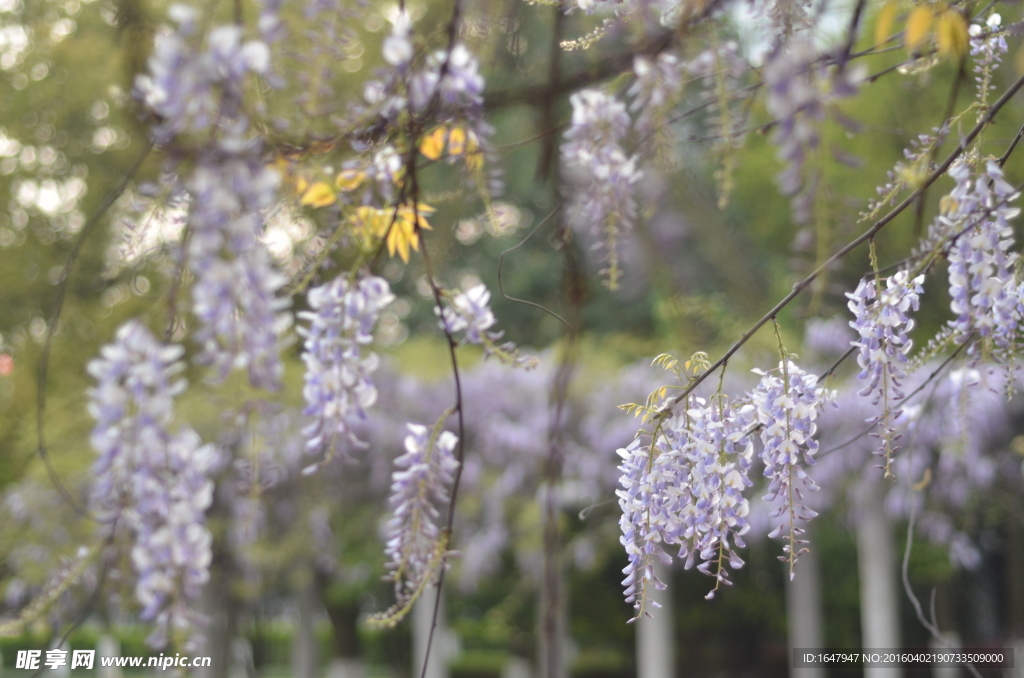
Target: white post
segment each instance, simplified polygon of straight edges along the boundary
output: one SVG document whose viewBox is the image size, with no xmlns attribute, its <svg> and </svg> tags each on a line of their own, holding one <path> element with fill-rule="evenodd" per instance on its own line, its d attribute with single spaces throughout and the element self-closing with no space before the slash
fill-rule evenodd
<svg viewBox="0 0 1024 678">
<path fill-rule="evenodd" d="M 812 537 L 809 551 L 800 556 L 795 568 L 795 579 L 786 582 L 786 593 L 789 659 L 790 675 L 796 678 L 826 678 L 827 673 L 824 668 L 793 668 L 793 648 L 802 648 L 811 649 L 824 647 L 824 618 L 821 581 L 820 562 L 817 551 Z M 786 570 L 786 579 L 789 579 L 788 564 Z"/>
<path fill-rule="evenodd" d="M 314 612 L 316 598 L 313 581 L 311 580 L 302 585 L 296 596 L 296 615 L 291 650 L 291 678 L 319 678 L 319 650 L 315 633 Z"/>
<path fill-rule="evenodd" d="M 237 637 L 231 640 L 230 651 L 230 658 L 228 678 L 256 678 L 257 674 L 254 663 L 254 659 L 252 646 L 248 639 L 241 637 Z"/>
<path fill-rule="evenodd" d="M 637 678 L 675 678 L 675 666 L 673 630 L 673 611 L 671 601 L 671 587 L 655 598 L 662 607 L 650 610 L 653 616 L 636 620 L 637 658 Z M 671 571 L 659 561 L 655 565 L 655 575 L 662 581 L 667 583 Z"/>
<path fill-rule="evenodd" d="M 529 662 L 521 657 L 513 656 L 506 662 L 501 671 L 500 678 L 533 678 L 532 670 Z"/>
<path fill-rule="evenodd" d="M 859 571 L 862 644 L 864 649 L 896 649 L 901 647 L 899 620 L 899 603 L 903 593 L 897 586 L 897 573 L 892 532 L 884 507 L 884 496 L 879 486 L 866 491 L 860 503 L 857 527 L 857 546 Z M 864 678 L 902 678 L 902 668 L 877 668 L 865 667 Z"/>
<path fill-rule="evenodd" d="M 437 592 L 435 588 L 428 588 L 413 606 L 412 616 L 413 664 L 411 678 L 449 678 L 448 663 L 458 652 L 458 640 L 445 623 L 445 607 L 443 596 L 438 610 L 437 622 L 429 657 L 429 664 L 424 674 L 423 669 L 433 618 L 434 608 Z"/>
<path fill-rule="evenodd" d="M 45 675 L 55 678 L 70 678 L 71 653 L 68 644 L 64 643 L 64 645 L 54 646 L 50 649 L 60 650 L 65 653 L 65 660 L 64 664 L 54 669 L 47 669 Z M 42 660 L 44 667 L 45 665 L 46 655 L 44 654 Z"/>
<path fill-rule="evenodd" d="M 97 640 L 95 665 L 98 678 L 122 678 L 122 671 L 120 667 L 112 666 L 103 666 L 101 658 L 113 658 L 120 657 L 121 653 L 120 644 L 116 637 L 108 634 L 103 634 Z"/>
</svg>

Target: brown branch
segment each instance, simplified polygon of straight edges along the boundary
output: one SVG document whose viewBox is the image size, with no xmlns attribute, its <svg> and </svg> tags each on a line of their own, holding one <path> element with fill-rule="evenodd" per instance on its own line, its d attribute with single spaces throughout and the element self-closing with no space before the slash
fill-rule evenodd
<svg viewBox="0 0 1024 678">
<path fill-rule="evenodd" d="M 45 431 L 46 385 L 50 356 L 72 269 L 77 261 L 86 240 L 106 213 L 130 184 L 153 148 L 153 142 L 149 140 L 138 157 L 116 188 L 106 196 L 97 209 L 83 227 L 79 234 L 64 266 L 58 283 L 55 300 L 47 326 L 47 331 L 41 355 L 38 374 L 36 412 L 37 454 L 45 465 L 49 478 L 62 496 L 79 514 L 97 521 L 72 495 L 60 479 L 50 460 L 45 441 Z"/>
</svg>

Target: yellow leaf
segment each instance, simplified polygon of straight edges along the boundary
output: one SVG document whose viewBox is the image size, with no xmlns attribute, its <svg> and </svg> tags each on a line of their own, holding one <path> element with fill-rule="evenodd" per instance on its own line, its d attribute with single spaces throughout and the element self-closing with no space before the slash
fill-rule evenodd
<svg viewBox="0 0 1024 678">
<path fill-rule="evenodd" d="M 954 10 L 949 10 L 942 13 L 939 17 L 937 31 L 939 50 L 943 56 L 953 56 L 959 59 L 963 58 L 967 53 L 969 44 L 969 37 L 967 24 L 962 15 Z"/>
<path fill-rule="evenodd" d="M 393 257 L 397 249 L 399 255 L 403 262 L 408 263 L 410 245 L 414 250 L 418 251 L 418 236 L 410 220 L 398 218 L 391 226 L 387 241 L 389 255 Z"/>
<path fill-rule="evenodd" d="M 478 170 L 482 168 L 484 164 L 484 154 L 479 151 L 467 153 L 466 160 L 466 164 L 469 169 Z"/>
<path fill-rule="evenodd" d="M 309 183 L 305 178 L 301 177 L 297 177 L 295 180 L 295 193 L 300 194 L 304 194 L 309 185 Z"/>
<path fill-rule="evenodd" d="M 933 11 L 928 7 L 922 6 L 918 6 L 909 15 L 905 31 L 905 45 L 908 50 L 914 50 L 922 43 L 927 36 L 933 19 Z"/>
<path fill-rule="evenodd" d="M 424 137 L 420 147 L 420 152 L 426 157 L 431 160 L 437 160 L 442 156 L 447 134 L 447 129 L 443 126 L 439 126 Z"/>
<path fill-rule="evenodd" d="M 876 48 L 884 44 L 890 35 L 894 24 L 897 7 L 895 0 L 889 0 L 880 11 L 876 20 L 874 40 L 874 44 Z"/>
<path fill-rule="evenodd" d="M 464 129 L 460 127 L 455 127 L 450 131 L 448 142 L 448 151 L 451 156 L 458 156 L 463 154 L 466 149 L 466 133 Z"/>
<path fill-rule="evenodd" d="M 346 169 L 339 173 L 335 180 L 335 184 L 338 189 L 342 191 L 347 192 L 354 190 L 360 186 L 365 179 L 365 173 L 361 171 L 352 169 Z"/>
<path fill-rule="evenodd" d="M 324 182 L 316 182 L 310 186 L 308 190 L 302 195 L 301 204 L 313 206 L 315 208 L 327 206 L 332 204 L 337 200 L 334 192 L 328 184 Z"/>
</svg>

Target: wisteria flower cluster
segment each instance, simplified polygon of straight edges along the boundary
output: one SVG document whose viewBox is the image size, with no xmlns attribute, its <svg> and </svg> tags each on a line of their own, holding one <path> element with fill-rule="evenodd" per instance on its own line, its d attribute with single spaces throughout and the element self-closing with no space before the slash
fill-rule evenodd
<svg viewBox="0 0 1024 678">
<path fill-rule="evenodd" d="M 611 95 L 597 90 L 584 90 L 573 95 L 570 99 L 573 110 L 571 124 L 561 149 L 562 157 L 569 170 L 573 220 L 576 227 L 603 236 L 608 263 L 605 273 L 611 287 L 617 286 L 619 275 L 617 240 L 620 231 L 631 228 L 636 215 L 636 207 L 633 193 L 634 185 L 641 176 L 635 156 L 627 155 L 623 145 L 624 139 L 630 128 L 630 118 L 624 104 Z"/>
<path fill-rule="evenodd" d="M 481 283 L 464 292 L 458 293 L 453 297 L 451 305 L 447 307 L 441 312 L 442 320 L 442 327 L 452 334 L 465 331 L 465 340 L 470 343 L 479 345 L 483 344 L 488 330 L 496 324 L 496 319 L 489 306 L 490 294 L 485 285 Z"/>
<path fill-rule="evenodd" d="M 616 491 L 622 513 L 620 520 L 621 537 L 629 562 L 623 571 L 626 600 L 637 610 L 637 617 L 647 613 L 646 604 L 658 605 L 651 599 L 647 585 L 659 590 L 665 587 L 654 574 L 655 559 L 670 563 L 671 558 L 664 550 L 667 545 L 676 545 L 688 569 L 699 559 L 698 570 L 716 578 L 716 586 L 706 597 L 711 598 L 721 584 L 731 585 L 726 567 L 739 568 L 744 564 L 734 547 L 744 547 L 742 536 L 750 529 L 745 517 L 749 512 L 749 502 L 742 494 L 751 484 L 748 474 L 753 455 L 753 443 L 748 434 L 750 409 L 735 412 L 724 397 L 713 397 L 711 404 L 700 398 L 692 398 L 685 413 L 672 417 L 657 429 L 653 455 L 650 446 L 641 444 L 640 438 L 617 452 L 623 461 L 619 467 L 621 489 Z"/>
<path fill-rule="evenodd" d="M 765 499 L 777 505 L 770 518 L 783 520 L 768 536 L 786 538 L 781 560 L 788 562 L 790 578 L 794 577 L 794 567 L 806 541 L 800 538 L 806 530 L 800 525 L 818 515 L 805 504 L 805 493 L 817 490 L 817 486 L 804 467 L 813 465 L 819 444 L 815 436 L 817 429 L 816 420 L 824 404 L 834 398 L 834 394 L 819 386 L 815 375 L 807 373 L 790 360 L 783 360 L 778 369 L 770 372 L 754 370 L 761 375 L 761 380 L 750 396 L 756 411 L 756 419 L 762 427 L 760 436 L 763 446 L 761 458 L 765 466 L 764 475 L 770 481 Z"/>
<path fill-rule="evenodd" d="M 204 132 L 214 127 L 224 113 L 233 119 L 240 114 L 245 76 L 250 73 L 263 74 L 269 67 L 270 53 L 265 43 L 258 41 L 242 42 L 242 28 L 231 25 L 218 26 L 208 33 L 205 50 L 197 44 L 201 38 L 197 33 L 198 14 L 195 10 L 185 5 L 175 4 L 170 8 L 169 16 L 177 25 L 176 30 L 164 29 L 156 35 L 153 55 L 149 62 L 150 73 L 138 76 L 135 89 L 144 103 L 159 119 L 153 130 L 153 138 L 159 143 L 168 143 L 178 134 Z"/>
<path fill-rule="evenodd" d="M 949 134 L 950 130 L 948 123 L 941 126 L 933 128 L 930 133 L 920 134 L 911 140 L 909 146 L 903 149 L 903 160 L 897 162 L 892 170 L 888 171 L 886 183 L 876 188 L 879 198 L 870 200 L 867 211 L 861 215 L 861 220 L 877 218 L 884 207 L 892 204 L 901 191 L 907 188 L 917 189 L 932 169 L 935 151 Z"/>
<path fill-rule="evenodd" d="M 882 404 L 882 411 L 876 419 L 882 429 L 877 433 L 882 442 L 877 453 L 885 458 L 885 474 L 889 475 L 892 456 L 898 449 L 896 443 L 900 436 L 894 424 L 901 414 L 900 408 L 892 409 L 891 403 L 903 399 L 902 381 L 908 376 L 905 367 L 913 343 L 907 334 L 914 328 L 914 321 L 907 314 L 918 309 L 924 275 L 919 275 L 911 280 L 909 271 L 902 270 L 885 280 L 884 289 L 881 280 L 863 278 L 855 291 L 846 295 L 850 300 L 848 305 L 855 318 L 850 324 L 860 337 L 851 344 L 858 349 L 859 378 L 867 381 L 860 395 L 871 397 L 874 405 Z"/>
<path fill-rule="evenodd" d="M 638 114 L 635 127 L 643 143 L 655 141 L 652 137 L 665 131 L 668 114 L 678 101 L 683 91 L 682 65 L 677 57 L 673 54 L 665 52 L 652 59 L 642 56 L 635 57 L 633 69 L 636 79 L 629 92 L 633 99 L 630 109 Z"/>
<path fill-rule="evenodd" d="M 488 331 L 498 322 L 489 306 L 491 294 L 484 284 L 480 283 L 463 292 L 457 293 L 451 297 L 450 304 L 442 309 L 435 309 L 441 319 L 440 327 L 451 336 L 464 331 L 463 340 L 468 343 L 483 346 L 487 355 L 494 355 L 504 363 L 519 367 L 531 368 L 536 365 L 536 358 L 520 355 L 514 343 L 506 342 L 500 345 L 496 343 L 502 336 L 501 332 Z"/>
<path fill-rule="evenodd" d="M 209 33 L 205 50 L 195 44 L 196 16 L 194 10 L 176 4 L 170 12 L 178 30 L 161 33 L 149 63 L 150 74 L 138 77 L 137 89 L 147 106 L 162 120 L 153 130 L 154 141 L 165 144 L 181 134 L 213 132 L 215 141 L 201 148 L 193 173 L 183 181 L 191 198 L 189 221 L 192 232 L 187 259 L 197 279 L 192 289 L 193 309 L 202 326 L 195 337 L 203 349 L 198 362 L 211 365 L 221 380 L 234 368 L 246 369 L 254 386 L 271 389 L 279 387 L 282 370 L 279 354 L 279 335 L 290 323 L 290 316 L 282 312 L 289 304 L 276 295 L 285 281 L 274 269 L 266 249 L 259 239 L 263 229 L 263 213 L 274 203 L 279 176 L 264 165 L 259 142 L 247 138 L 249 127 L 241 106 L 247 75 L 265 73 L 269 65 L 269 49 L 260 41 L 242 43 L 242 28 L 233 25 L 214 27 Z"/>
<path fill-rule="evenodd" d="M 1008 204 L 1020 195 L 1004 178 L 1002 168 L 993 160 L 988 160 L 984 172 L 973 178 L 968 162 L 958 162 L 948 172 L 958 183 L 947 202 L 952 212 L 946 219 L 949 237 L 954 240 L 948 251 L 951 308 L 955 316 L 952 324 L 959 341 L 964 341 L 972 331 L 986 339 L 991 339 L 999 349 L 1009 346 L 1016 336 L 1022 312 L 1021 286 L 1013 271 L 1018 255 L 1010 251 L 1013 244 L 1013 229 L 1008 221 L 1018 215 L 1021 210 Z"/>
<path fill-rule="evenodd" d="M 985 105 L 988 101 L 988 94 L 996 88 L 992 83 L 993 72 L 999 67 L 1002 60 L 1002 56 L 1008 52 L 1005 33 L 1000 31 L 1001 25 L 1001 15 L 993 12 L 986 21 L 984 26 L 977 24 L 973 24 L 969 27 L 970 41 L 970 53 L 974 60 L 973 67 L 977 89 L 977 101 L 982 104 L 979 117 L 985 114 Z"/>
<path fill-rule="evenodd" d="M 157 623 L 148 641 L 155 647 L 165 646 L 172 634 L 190 632 L 201 619 L 188 605 L 198 600 L 211 563 L 211 535 L 205 525 L 205 513 L 212 500 L 213 484 L 208 475 L 215 459 L 214 448 L 203 445 L 198 435 L 187 426 L 171 432 L 174 398 L 184 390 L 185 382 L 180 378 L 182 347 L 159 344 L 142 324 L 134 320 L 121 327 L 113 343 L 105 346 L 100 357 L 89 364 L 89 372 L 98 382 L 90 392 L 89 410 L 97 422 L 90 440 L 99 454 L 94 470 L 96 479 L 92 501 L 98 512 L 116 526 L 127 526 L 135 536 L 131 559 L 138 576 L 136 595 L 143 608 L 142 618 Z"/>
<path fill-rule="evenodd" d="M 821 125 L 825 119 L 828 107 L 838 100 L 855 94 L 861 77 L 859 71 L 851 69 L 829 74 L 818 63 L 820 54 L 809 40 L 795 38 L 776 48 L 769 56 L 764 68 L 764 81 L 767 88 L 766 108 L 776 121 L 774 140 L 778 147 L 778 157 L 786 167 L 777 178 L 781 193 L 792 198 L 794 216 L 797 221 L 806 221 L 810 216 L 816 189 L 817 175 L 804 169 L 809 157 L 817 152 L 821 144 Z"/>
<path fill-rule="evenodd" d="M 388 577 L 395 585 L 396 604 L 372 621 L 377 625 L 392 626 L 402 619 L 437 574 L 447 547 L 447 538 L 440 526 L 440 507 L 448 502 L 449 490 L 459 465 L 455 452 L 459 438 L 448 431 L 440 430 L 440 423 L 432 430 L 417 424 L 407 424 L 408 434 L 405 439 L 405 453 L 396 459 L 389 500 L 393 515 L 387 523 L 385 556 L 390 559 L 387 565 Z"/>
<path fill-rule="evenodd" d="M 391 33 L 385 39 L 382 47 L 384 59 L 391 67 L 379 78 L 368 82 L 364 88 L 364 99 L 374 114 L 390 125 L 394 125 L 403 111 L 422 117 L 432 114 L 439 122 L 467 121 L 480 141 L 490 136 L 492 129 L 483 120 L 483 93 L 485 82 L 479 71 L 478 60 L 463 42 L 455 42 L 447 49 L 434 51 L 428 55 L 419 68 L 414 68 L 413 61 L 416 50 L 412 38 L 412 22 L 405 11 L 396 14 Z"/>
<path fill-rule="evenodd" d="M 305 337 L 303 359 L 306 366 L 304 396 L 307 404 L 304 413 L 313 420 L 303 430 L 309 453 L 326 453 L 329 460 L 335 453 L 339 442 L 359 447 L 364 445 L 353 432 L 353 422 L 366 419 L 366 410 L 376 402 L 377 391 L 370 377 L 380 363 L 377 354 L 370 352 L 364 356 L 362 347 L 373 341 L 373 329 L 381 313 L 394 299 L 388 283 L 380 277 L 366 276 L 353 285 L 343 276 L 338 276 L 334 281 L 310 290 L 308 300 L 311 310 L 300 314 L 301 318 L 309 321 L 309 327 L 300 327 L 299 332 Z"/>
</svg>

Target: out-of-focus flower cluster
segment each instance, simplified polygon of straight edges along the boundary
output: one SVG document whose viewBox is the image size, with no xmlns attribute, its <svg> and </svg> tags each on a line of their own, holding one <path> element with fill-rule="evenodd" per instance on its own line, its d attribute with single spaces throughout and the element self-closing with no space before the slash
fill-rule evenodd
<svg viewBox="0 0 1024 678">
<path fill-rule="evenodd" d="M 821 145 L 821 126 L 826 117 L 828 107 L 838 100 L 855 95 L 861 77 L 858 69 L 847 69 L 830 73 L 821 65 L 820 54 L 809 40 L 795 38 L 779 46 L 768 56 L 763 73 L 764 82 L 767 89 L 766 107 L 775 120 L 774 140 L 779 148 L 778 157 L 785 167 L 777 179 L 782 193 L 792 198 L 794 218 L 799 222 L 809 219 L 816 194 L 818 178 L 816 170 L 806 171 L 805 167 L 810 157 L 819 152 Z"/>
<path fill-rule="evenodd" d="M 573 95 L 570 99 L 573 111 L 570 128 L 566 133 L 561 153 L 569 174 L 566 190 L 570 192 L 570 213 L 574 226 L 600 236 L 607 255 L 606 275 L 610 286 L 616 287 L 619 276 L 617 241 L 620 232 L 631 227 L 636 215 L 634 185 L 642 175 L 636 167 L 636 157 L 625 153 L 624 140 L 630 128 L 630 119 L 624 104 L 611 95 L 597 90 L 584 90 Z"/>
<path fill-rule="evenodd" d="M 198 362 L 212 365 L 221 380 L 234 368 L 246 369 L 254 386 L 270 389 L 279 387 L 282 368 L 278 351 L 279 335 L 291 321 L 283 311 L 288 302 L 276 296 L 284 280 L 275 270 L 261 238 L 265 212 L 275 199 L 279 176 L 264 165 L 260 142 L 248 138 L 249 124 L 243 109 L 243 93 L 248 75 L 265 73 L 269 65 L 269 49 L 260 41 L 242 43 L 242 28 L 232 25 L 214 27 L 207 35 L 205 49 L 200 43 L 195 10 L 175 4 L 169 13 L 178 27 L 173 31 L 165 29 L 158 37 L 147 75 L 139 76 L 136 86 L 139 95 L 158 120 L 152 134 L 155 142 L 165 144 L 182 135 L 210 134 L 211 142 L 205 139 L 190 175 L 183 182 L 190 195 L 189 225 L 192 231 L 187 260 L 197 279 L 192 288 L 193 310 L 201 325 L 195 337 L 203 349 Z"/>
<path fill-rule="evenodd" d="M 971 24 L 969 28 L 970 40 L 970 53 L 974 61 L 972 68 L 974 72 L 978 95 L 977 98 L 982 107 L 978 114 L 980 119 L 986 112 L 985 105 L 988 101 L 988 94 L 996 88 L 992 83 L 993 74 L 1002 61 L 1002 55 L 1008 52 L 1005 33 L 1001 31 L 1001 17 L 998 13 L 994 13 L 989 16 L 984 25 L 978 24 Z"/>
<path fill-rule="evenodd" d="M 389 500 L 393 515 L 387 523 L 385 555 L 389 560 L 387 567 L 389 579 L 395 583 L 396 605 L 378 619 L 379 624 L 392 626 L 402 618 L 438 572 L 447 546 L 447 540 L 440 527 L 441 515 L 440 508 L 449 501 L 449 490 L 459 465 L 455 455 L 458 438 L 450 432 L 408 423 L 408 434 L 404 441 L 405 453 L 396 459 Z"/>
<path fill-rule="evenodd" d="M 211 536 L 205 525 L 205 512 L 211 503 L 213 484 L 208 475 L 215 456 L 214 448 L 203 445 L 196 432 L 185 426 L 172 433 L 173 399 L 184 390 L 185 382 L 180 379 L 182 347 L 159 344 L 142 324 L 133 320 L 120 329 L 114 342 L 104 348 L 100 357 L 89 364 L 89 372 L 98 382 L 90 393 L 89 410 L 97 422 L 91 440 L 99 455 L 94 470 L 96 478 L 92 500 L 97 512 L 113 525 L 128 527 L 133 533 L 132 563 L 138 575 L 136 595 L 143 608 L 142 619 L 155 621 L 156 627 L 148 642 L 157 647 L 165 645 L 173 634 L 190 632 L 200 619 L 188 606 L 199 599 L 201 586 L 207 581 L 211 555 Z"/>
<path fill-rule="evenodd" d="M 224 24 L 211 30 L 205 38 L 205 48 L 199 44 L 204 38 L 197 31 L 199 18 L 196 11 L 188 6 L 176 4 L 170 7 L 169 16 L 176 25 L 175 29 L 164 28 L 156 36 L 148 74 L 140 75 L 136 82 L 136 91 L 143 102 L 158 119 L 153 131 L 154 141 L 165 144 L 180 134 L 205 132 L 215 127 L 224 115 L 232 119 L 241 114 L 244 82 L 248 73 L 263 74 L 269 67 L 270 53 L 265 43 L 258 41 L 242 42 L 242 27 Z"/>
<path fill-rule="evenodd" d="M 496 343 L 501 337 L 503 333 L 487 331 L 498 322 L 490 308 L 490 291 L 481 283 L 464 292 L 459 292 L 450 298 L 450 304 L 442 309 L 435 309 L 441 318 L 441 328 L 451 336 L 464 331 L 463 340 L 468 343 L 483 346 L 487 355 L 495 355 L 501 362 L 529 369 L 536 365 L 536 359 L 530 356 L 521 356 L 514 343 L 508 342 L 500 345 Z"/>
<path fill-rule="evenodd" d="M 309 453 L 326 453 L 329 460 L 336 451 L 339 442 L 354 446 L 363 446 L 352 429 L 354 421 L 366 419 L 366 410 L 376 402 L 377 392 L 370 377 L 380 363 L 378 357 L 371 352 L 364 356 L 362 347 L 373 341 L 372 332 L 382 310 L 395 299 L 385 279 L 368 275 L 353 285 L 342 275 L 333 281 L 310 291 L 307 299 L 312 310 L 299 315 L 309 321 L 309 327 L 298 330 L 305 338 L 303 360 L 306 366 L 304 396 L 307 404 L 304 414 L 313 420 L 303 430 Z"/>
</svg>

